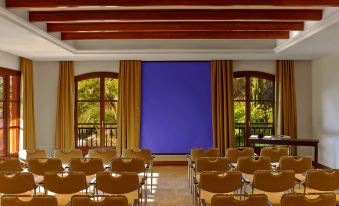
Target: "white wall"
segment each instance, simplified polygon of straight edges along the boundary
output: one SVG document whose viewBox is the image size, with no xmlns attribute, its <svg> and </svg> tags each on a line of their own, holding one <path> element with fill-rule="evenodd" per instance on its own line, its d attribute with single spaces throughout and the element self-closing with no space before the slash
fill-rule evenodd
<svg viewBox="0 0 339 206">
<path fill-rule="evenodd" d="M 338 67 L 339 63 L 339 55 L 334 55 L 325 57 L 312 61 L 312 101 L 313 105 L 312 109 L 313 119 L 313 137 L 320 139 L 319 150 L 319 159 L 320 163 L 333 168 L 339 168 L 339 123 L 338 119 L 339 115 L 339 71 Z"/>
<path fill-rule="evenodd" d="M 2 51 L 0 51 L 0 67 L 7 68 L 7 69 L 20 70 L 20 64 L 19 57 Z"/>
<path fill-rule="evenodd" d="M 36 132 L 36 136 L 37 148 L 46 149 L 52 156 L 55 146 L 55 134 L 56 120 L 57 98 L 58 75 L 59 69 L 59 62 L 34 62 L 34 92 L 35 110 Z M 91 72 L 118 72 L 119 68 L 119 61 L 79 61 L 74 63 L 74 70 L 75 75 L 78 75 Z"/>
</svg>

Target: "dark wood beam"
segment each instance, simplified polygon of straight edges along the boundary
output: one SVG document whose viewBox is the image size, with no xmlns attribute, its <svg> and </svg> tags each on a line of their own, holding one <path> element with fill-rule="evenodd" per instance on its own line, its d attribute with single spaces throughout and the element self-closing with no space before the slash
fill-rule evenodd
<svg viewBox="0 0 339 206">
<path fill-rule="evenodd" d="M 61 33 L 61 40 L 73 40 L 106 39 L 285 39 L 289 38 L 289 32 L 287 31 L 251 31 L 242 31 L 220 32 L 205 32 L 200 32 L 83 32 Z"/>
<path fill-rule="evenodd" d="M 247 6 L 251 5 L 256 6 L 276 6 L 293 7 L 300 6 L 304 7 L 333 6 L 339 6 L 339 0 L 96 0 L 98 1 L 90 0 L 6 0 L 6 6 L 10 8 L 17 7 L 41 8 L 45 7 L 49 8 L 66 7 L 98 6 L 119 6 L 123 7 L 134 6 Z"/>
<path fill-rule="evenodd" d="M 322 10 L 273 10 L 265 9 L 267 10 L 241 9 L 230 9 L 228 10 L 93 10 L 61 11 L 33 11 L 29 13 L 29 17 L 30 21 L 40 21 L 55 22 L 70 21 L 68 22 L 77 21 L 102 20 L 133 21 L 143 21 L 162 20 L 166 21 L 177 20 L 280 20 L 278 21 L 287 20 L 292 20 L 296 21 L 307 20 L 322 20 Z"/>
<path fill-rule="evenodd" d="M 293 30 L 300 31 L 304 29 L 304 22 L 234 22 L 229 22 L 138 22 L 140 23 L 132 22 L 127 22 L 87 23 L 47 23 L 47 32 L 62 32 L 105 31 L 119 31 L 134 32 L 157 31 L 240 31 L 244 30 L 263 31 L 288 31 Z"/>
</svg>

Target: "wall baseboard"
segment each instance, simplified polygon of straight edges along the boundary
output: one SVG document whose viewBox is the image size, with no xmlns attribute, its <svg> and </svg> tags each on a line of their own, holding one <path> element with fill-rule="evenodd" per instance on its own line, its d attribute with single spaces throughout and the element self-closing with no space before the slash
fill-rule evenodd
<svg viewBox="0 0 339 206">
<path fill-rule="evenodd" d="M 329 167 L 321 164 L 319 162 L 316 168 L 319 169 L 327 169 L 331 170 L 333 169 Z"/>
</svg>

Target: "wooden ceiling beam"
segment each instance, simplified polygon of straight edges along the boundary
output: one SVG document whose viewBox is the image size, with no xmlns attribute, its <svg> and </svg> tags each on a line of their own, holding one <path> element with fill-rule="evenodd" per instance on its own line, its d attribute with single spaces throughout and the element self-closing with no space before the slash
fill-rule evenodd
<svg viewBox="0 0 339 206">
<path fill-rule="evenodd" d="M 282 21 L 286 20 L 291 21 L 314 20 L 322 20 L 322 10 L 284 10 L 280 9 L 278 10 L 242 9 L 229 9 L 227 10 L 88 10 L 66 11 L 31 11 L 29 14 L 30 21 L 59 22 L 68 21 L 68 22 L 81 21 L 106 20 L 123 21 L 152 21 L 156 20 L 169 21 L 177 20 L 181 21 L 190 20 L 188 21 L 209 20 L 273 20 Z"/>
<path fill-rule="evenodd" d="M 300 31 L 304 29 L 304 22 L 232 22 L 160 22 L 142 22 L 138 23 L 132 22 L 115 22 L 99 23 L 101 22 L 93 23 L 47 23 L 47 32 L 73 32 L 96 31 L 119 31 L 134 32 L 157 31 L 241 31 L 245 30 L 262 31 L 292 31 L 290 30 Z"/>
<path fill-rule="evenodd" d="M 98 1 L 90 0 L 6 0 L 6 6 L 9 8 L 21 7 L 34 8 L 47 8 L 70 7 L 99 6 L 116 6 L 120 7 L 139 6 L 247 6 L 251 5 L 256 6 L 273 6 L 296 7 L 300 6 L 305 7 L 320 7 L 339 6 L 339 0 L 254 0 L 198 0 L 96 0 Z"/>
<path fill-rule="evenodd" d="M 289 31 L 257 31 L 253 32 L 245 31 L 218 32 L 205 32 L 200 32 L 81 32 L 61 33 L 61 40 L 79 40 L 102 39 L 285 39 L 289 38 Z"/>
</svg>

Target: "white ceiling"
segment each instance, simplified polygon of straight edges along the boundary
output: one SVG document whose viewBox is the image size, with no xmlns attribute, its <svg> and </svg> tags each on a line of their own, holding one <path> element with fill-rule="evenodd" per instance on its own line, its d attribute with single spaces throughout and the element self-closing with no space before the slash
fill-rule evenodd
<svg viewBox="0 0 339 206">
<path fill-rule="evenodd" d="M 35 60 L 45 61 L 70 60 L 111 60 L 130 59 L 153 60 L 201 60 L 222 59 L 245 60 L 263 60 L 284 59 L 307 60 L 315 59 L 327 55 L 335 53 L 339 53 L 339 8 L 326 8 L 322 22 L 309 22 L 305 24 L 305 30 L 299 33 L 291 32 L 290 39 L 286 40 L 174 40 L 92 40 L 70 41 L 61 41 L 58 34 L 51 34 L 46 32 L 46 25 L 42 23 L 36 24 L 30 24 L 27 20 L 27 12 L 19 9 L 9 10 L 0 7 L 0 50 L 16 55 L 21 56 Z M 0 6 L 4 2 L 0 0 Z"/>
</svg>

